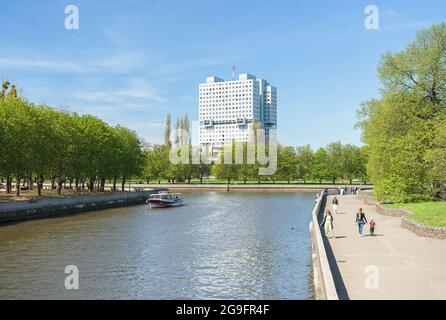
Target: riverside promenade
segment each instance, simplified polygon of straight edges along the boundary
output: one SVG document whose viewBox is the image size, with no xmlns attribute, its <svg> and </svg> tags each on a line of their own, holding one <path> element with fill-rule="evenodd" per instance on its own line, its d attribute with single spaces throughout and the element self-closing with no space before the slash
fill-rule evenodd
<svg viewBox="0 0 446 320">
<path fill-rule="evenodd" d="M 324 237 L 329 261 L 338 293 L 339 299 L 372 299 L 385 299 L 409 300 L 418 299 L 446 299 L 446 240 L 442 240 L 419 237 L 413 233 L 401 227 L 401 218 L 380 215 L 373 206 L 366 205 L 354 195 L 337 196 L 339 201 L 338 215 L 334 215 L 334 229 L 336 238 L 328 240 Z M 367 220 L 373 217 L 377 224 L 376 237 L 369 237 L 369 225 L 364 226 L 363 238 L 359 237 L 355 221 L 356 213 L 359 208 L 363 208 Z M 332 211 L 332 202 L 333 196 L 328 196 L 326 208 Z"/>
</svg>

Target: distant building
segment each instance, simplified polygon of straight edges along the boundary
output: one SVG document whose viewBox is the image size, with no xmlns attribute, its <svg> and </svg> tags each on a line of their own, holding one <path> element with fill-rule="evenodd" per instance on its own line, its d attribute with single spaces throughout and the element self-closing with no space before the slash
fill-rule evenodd
<svg viewBox="0 0 446 320">
<path fill-rule="evenodd" d="M 263 79 L 258 79 L 254 76 L 249 74 L 240 74 L 238 80 L 228 81 L 213 76 L 206 79 L 206 83 L 199 84 L 199 116 L 200 128 L 199 139 L 201 147 L 207 147 L 214 154 L 220 150 L 225 143 L 229 143 L 233 141 L 247 142 L 254 122 L 258 123 L 261 128 L 265 129 L 265 133 L 268 138 L 270 129 L 277 129 L 277 89 L 270 84 L 270 82 Z"/>
</svg>

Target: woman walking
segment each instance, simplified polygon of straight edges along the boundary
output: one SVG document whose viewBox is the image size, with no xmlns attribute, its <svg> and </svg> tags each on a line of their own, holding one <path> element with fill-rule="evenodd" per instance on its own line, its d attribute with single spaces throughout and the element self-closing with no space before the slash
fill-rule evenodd
<svg viewBox="0 0 446 320">
<path fill-rule="evenodd" d="M 323 225 L 324 229 L 325 235 L 327 238 L 332 238 L 334 237 L 333 224 L 333 217 L 330 211 L 326 209 L 325 213 L 324 218 L 320 226 L 322 227 Z"/>
<path fill-rule="evenodd" d="M 358 226 L 358 228 L 359 236 L 362 237 L 363 232 L 363 228 L 366 223 L 367 225 L 367 220 L 364 213 L 363 212 L 362 208 L 360 208 L 359 211 L 356 216 L 356 222 Z"/>
</svg>

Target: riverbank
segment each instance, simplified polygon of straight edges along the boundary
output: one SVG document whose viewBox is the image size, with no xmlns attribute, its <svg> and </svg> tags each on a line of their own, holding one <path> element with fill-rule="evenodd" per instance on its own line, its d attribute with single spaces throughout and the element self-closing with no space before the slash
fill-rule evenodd
<svg viewBox="0 0 446 320">
<path fill-rule="evenodd" d="M 374 185 L 346 184 L 336 184 L 322 183 L 324 184 L 310 183 L 303 184 L 295 183 L 260 183 L 250 182 L 246 183 L 240 182 L 236 182 L 229 185 L 229 191 L 311 191 L 318 192 L 324 189 L 333 190 L 337 190 L 337 188 L 346 186 L 348 187 L 355 186 L 364 189 L 371 189 Z M 177 191 L 227 191 L 228 187 L 228 183 L 205 182 L 203 183 L 178 183 L 174 184 L 170 183 L 153 184 L 133 183 L 125 185 L 125 191 L 144 191 L 156 189 L 167 189 Z M 0 203 L 3 201 L 26 201 L 37 198 L 58 197 L 76 196 L 76 192 L 72 189 L 61 189 L 61 195 L 58 194 L 56 189 L 50 189 L 50 184 L 44 184 L 41 197 L 37 197 L 37 189 L 30 190 L 22 190 L 20 196 L 16 197 L 14 192 L 7 194 L 5 190 L 0 190 Z M 105 184 L 106 193 L 112 193 L 113 184 Z M 94 194 L 101 195 L 105 192 L 95 192 L 91 193 L 85 190 L 82 195 L 89 195 Z"/>
<path fill-rule="evenodd" d="M 337 291 L 340 299 L 410 299 L 446 299 L 446 272 L 443 267 L 446 263 L 446 241 L 420 237 L 408 230 L 401 227 L 401 217 L 381 215 L 374 203 L 366 204 L 358 196 L 348 195 L 346 196 L 338 196 L 339 202 L 338 214 L 334 216 L 334 227 L 336 238 L 330 240 L 324 239 L 328 251 L 333 254 L 329 261 L 335 281 Z M 368 224 L 364 229 L 364 237 L 359 237 L 355 220 L 355 213 L 362 207 L 368 219 L 374 218 L 377 224 L 377 237 L 369 237 Z M 327 204 L 331 203 L 332 197 L 328 197 Z M 331 209 L 331 205 L 328 205 L 327 209 Z"/>
<path fill-rule="evenodd" d="M 152 194 L 160 190 L 148 190 L 150 191 L 128 192 L 119 192 L 103 194 L 87 195 L 64 197 L 43 198 L 21 201 L 0 202 L 0 225 L 5 223 L 16 222 L 33 219 L 37 219 L 60 216 L 76 213 L 140 204 L 145 203 L 146 199 Z"/>
<path fill-rule="evenodd" d="M 279 192 L 288 191 L 313 191 L 318 192 L 324 189 L 335 190 L 341 185 L 333 184 L 262 184 L 245 184 L 241 183 L 239 184 L 230 184 L 229 187 L 229 191 L 281 191 Z M 182 191 L 227 191 L 228 185 L 226 184 L 207 183 L 199 184 L 190 184 L 184 183 L 182 184 L 136 184 L 131 186 L 131 188 L 142 188 L 144 189 L 156 186 L 158 188 L 168 188 L 169 190 Z M 373 186 L 369 185 L 363 186 L 362 184 L 360 188 L 372 188 Z M 345 186 L 350 187 L 350 184 Z"/>
</svg>

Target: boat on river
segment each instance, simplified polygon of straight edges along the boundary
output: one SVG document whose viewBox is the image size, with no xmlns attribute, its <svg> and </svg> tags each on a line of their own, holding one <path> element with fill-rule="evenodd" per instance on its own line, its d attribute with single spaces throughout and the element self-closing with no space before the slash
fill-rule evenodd
<svg viewBox="0 0 446 320">
<path fill-rule="evenodd" d="M 151 208 L 163 208 L 176 207 L 184 205 L 183 199 L 182 198 L 182 194 L 178 193 L 172 193 L 167 191 L 163 191 L 155 194 L 150 195 L 146 202 Z"/>
</svg>

